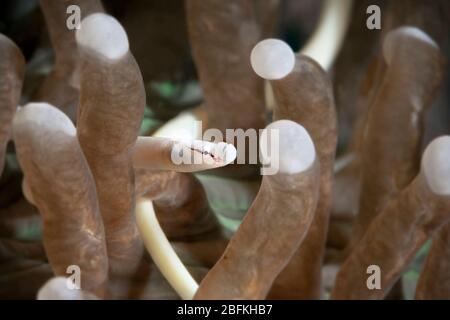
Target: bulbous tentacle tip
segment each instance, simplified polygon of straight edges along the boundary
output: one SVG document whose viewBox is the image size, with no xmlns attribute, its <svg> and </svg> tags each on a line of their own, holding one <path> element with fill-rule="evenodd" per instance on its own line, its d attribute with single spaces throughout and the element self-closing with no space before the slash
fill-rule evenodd
<svg viewBox="0 0 450 320">
<path fill-rule="evenodd" d="M 112 16 L 102 13 L 95 13 L 88 16 L 82 20 L 80 29 L 76 33 L 76 40 L 78 45 L 93 51 L 110 60 L 114 60 L 122 58 L 129 50 L 129 44 L 126 32 L 120 23 Z"/>
<path fill-rule="evenodd" d="M 430 46 L 431 47 L 438 49 L 439 47 L 435 41 L 426 33 L 422 30 L 416 27 L 410 26 L 402 26 L 391 31 L 387 34 L 383 42 L 382 50 L 384 58 L 388 64 L 390 64 L 398 43 L 399 43 L 402 38 L 407 37 L 411 39 L 414 39 Z"/>
<path fill-rule="evenodd" d="M 426 148 L 422 157 L 422 169 L 429 186 L 434 193 L 441 195 L 450 195 L 450 135 L 441 136 L 433 140 Z"/>
<path fill-rule="evenodd" d="M 276 80 L 281 79 L 288 75 L 293 69 L 295 65 L 295 54 L 288 44 L 281 40 L 277 39 L 266 39 L 259 42 L 252 50 L 250 59 L 253 70 L 261 77 L 267 80 Z"/>
<path fill-rule="evenodd" d="M 278 172 L 288 174 L 296 174 L 308 170 L 314 162 L 316 157 L 316 152 L 313 141 L 305 128 L 296 122 L 289 120 L 278 120 L 267 126 L 262 133 L 260 139 L 260 152 L 262 161 L 264 165 L 269 165 L 275 169 L 278 168 Z"/>
<path fill-rule="evenodd" d="M 17 110 L 13 120 L 13 131 L 22 128 L 27 130 L 28 124 L 33 123 L 46 128 L 55 132 L 55 135 L 62 130 L 67 134 L 74 136 L 76 133 L 75 127 L 69 118 L 60 110 L 49 103 L 41 102 L 31 102 L 22 107 L 17 108 Z"/>
<path fill-rule="evenodd" d="M 98 298 L 92 294 L 83 291 L 79 289 L 71 288 L 70 286 L 71 284 L 69 279 L 64 277 L 59 276 L 52 278 L 45 283 L 37 293 L 37 300 L 97 300 Z"/>
</svg>

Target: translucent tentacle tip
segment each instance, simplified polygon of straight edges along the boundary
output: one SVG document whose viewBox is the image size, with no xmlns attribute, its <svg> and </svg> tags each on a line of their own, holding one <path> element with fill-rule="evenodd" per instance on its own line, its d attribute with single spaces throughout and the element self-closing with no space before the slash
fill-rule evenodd
<svg viewBox="0 0 450 320">
<path fill-rule="evenodd" d="M 441 195 L 450 195 L 450 136 L 442 136 L 435 139 L 428 145 L 424 152 L 422 159 L 422 169 L 429 186 L 434 193 Z"/>
<path fill-rule="evenodd" d="M 69 289 L 68 284 L 68 279 L 64 277 L 54 277 L 47 281 L 41 288 L 38 292 L 37 297 L 38 300 L 83 300 L 83 296 L 81 290 L 75 290 Z"/>
<path fill-rule="evenodd" d="M 280 120 L 274 122 L 267 126 L 261 134 L 260 141 L 260 153 L 263 164 L 274 169 L 278 169 L 278 172 L 288 174 L 294 174 L 305 171 L 311 167 L 316 157 L 316 153 L 313 141 L 304 127 L 297 123 L 289 120 Z"/>
<path fill-rule="evenodd" d="M 76 33 L 76 40 L 78 45 L 89 49 L 111 60 L 121 59 L 129 50 L 129 44 L 127 35 L 121 24 L 113 17 L 103 13 L 96 13 L 88 16 L 82 20 L 80 29 Z"/>
<path fill-rule="evenodd" d="M 259 42 L 252 50 L 250 59 L 253 70 L 261 77 L 268 80 L 274 80 L 281 79 L 288 75 L 293 69 L 295 65 L 295 54 L 288 44 L 281 40 L 277 39 L 266 39 Z"/>
<path fill-rule="evenodd" d="M 56 137 L 62 132 L 74 136 L 76 135 L 76 130 L 70 119 L 61 111 L 57 108 L 45 102 L 39 103 L 32 102 L 22 107 L 18 108 L 15 116 L 13 120 L 13 127 L 18 128 L 22 126 L 26 128 L 29 123 L 34 123 L 44 128 L 50 132 L 54 132 Z"/>
<path fill-rule="evenodd" d="M 384 40 L 382 49 L 384 57 L 387 63 L 390 64 L 396 49 L 402 38 L 408 37 L 410 39 L 415 39 L 416 41 L 420 41 L 427 44 L 431 47 L 438 48 L 438 46 L 434 40 L 430 36 L 420 29 L 416 27 L 408 26 L 404 26 L 395 29 L 389 32 L 386 36 Z"/>
</svg>

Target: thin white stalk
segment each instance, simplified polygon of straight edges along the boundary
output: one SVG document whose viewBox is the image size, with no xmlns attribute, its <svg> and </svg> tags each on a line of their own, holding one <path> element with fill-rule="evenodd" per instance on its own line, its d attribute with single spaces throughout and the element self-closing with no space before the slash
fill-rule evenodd
<svg viewBox="0 0 450 320">
<path fill-rule="evenodd" d="M 182 299 L 187 300 L 191 300 L 198 288 L 198 285 L 177 255 L 168 240 L 160 226 L 155 214 L 152 202 L 153 201 L 143 198 L 137 200 L 136 209 L 136 218 L 138 229 L 145 245 L 153 260 L 169 283 Z"/>
<path fill-rule="evenodd" d="M 310 57 L 320 64 L 324 70 L 329 71 L 341 47 L 345 37 L 346 32 L 350 23 L 353 0 L 325 0 L 322 6 L 320 15 L 319 22 L 313 33 L 308 40 L 299 53 Z M 265 81 L 265 97 L 266 105 L 268 110 L 274 110 L 275 102 L 272 89 L 270 85 L 269 81 Z"/>
<path fill-rule="evenodd" d="M 309 56 L 319 63 L 325 70 L 329 70 L 332 65 L 343 42 L 350 20 L 353 0 L 325 0 L 320 16 L 318 25 L 306 44 L 300 51 L 300 53 Z"/>
</svg>

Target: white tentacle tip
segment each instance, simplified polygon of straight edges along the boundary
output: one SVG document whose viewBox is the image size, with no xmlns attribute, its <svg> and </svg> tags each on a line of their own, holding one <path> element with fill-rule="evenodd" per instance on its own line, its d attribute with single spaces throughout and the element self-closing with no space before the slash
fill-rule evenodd
<svg viewBox="0 0 450 320">
<path fill-rule="evenodd" d="M 13 130 L 23 125 L 27 126 L 28 123 L 34 123 L 58 133 L 61 130 L 70 135 L 76 136 L 76 130 L 70 119 L 59 109 L 45 102 L 31 102 L 17 110 L 13 120 Z"/>
<path fill-rule="evenodd" d="M 37 294 L 37 300 L 83 300 L 83 296 L 81 290 L 77 290 L 69 289 L 69 280 L 64 277 L 59 276 L 50 279 L 41 287 Z"/>
<path fill-rule="evenodd" d="M 252 50 L 250 59 L 253 70 L 261 77 L 268 80 L 274 80 L 281 79 L 288 75 L 293 69 L 295 65 L 295 54 L 288 44 L 281 40 L 277 39 L 266 39 L 259 42 Z"/>
<path fill-rule="evenodd" d="M 402 26 L 391 31 L 387 34 L 384 40 L 382 49 L 385 60 L 389 65 L 392 60 L 392 57 L 395 53 L 395 51 L 397 44 L 402 37 L 406 36 L 412 39 L 419 41 L 437 49 L 439 48 L 436 42 L 426 33 L 420 29 L 416 27 L 410 26 Z"/>
<path fill-rule="evenodd" d="M 441 195 L 450 195 L 450 136 L 442 136 L 435 139 L 428 145 L 424 152 L 422 159 L 422 169 L 429 186 L 434 193 Z"/>
<path fill-rule="evenodd" d="M 111 60 L 121 59 L 129 50 L 129 44 L 127 35 L 121 24 L 112 16 L 102 13 L 96 13 L 88 16 L 82 20 L 80 29 L 76 33 L 76 40 L 78 45 L 85 47 Z"/>
<path fill-rule="evenodd" d="M 294 121 L 288 120 L 280 120 L 272 123 L 265 128 L 260 137 L 260 153 L 263 166 L 270 167 L 273 174 L 279 172 L 287 174 L 295 174 L 305 171 L 311 167 L 315 160 L 316 156 L 316 152 L 313 141 L 304 127 Z"/>
</svg>

